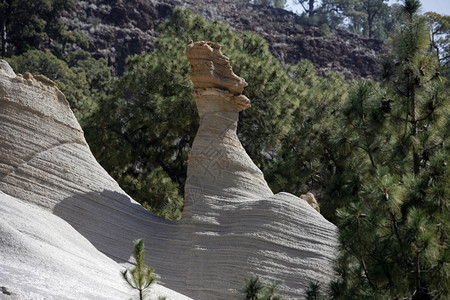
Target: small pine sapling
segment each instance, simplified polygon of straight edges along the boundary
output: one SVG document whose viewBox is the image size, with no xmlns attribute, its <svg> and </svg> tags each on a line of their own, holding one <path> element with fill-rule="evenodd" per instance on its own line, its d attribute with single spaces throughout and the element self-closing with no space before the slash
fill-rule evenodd
<svg viewBox="0 0 450 300">
<path fill-rule="evenodd" d="M 252 276 L 252 277 L 245 279 L 245 283 L 244 287 L 240 289 L 240 292 L 245 293 L 245 299 L 255 300 L 259 299 L 259 295 L 263 289 L 263 285 L 260 280 L 258 276 Z"/>
<path fill-rule="evenodd" d="M 272 282 L 266 285 L 259 279 L 259 276 L 252 276 L 249 278 L 245 279 L 245 284 L 240 290 L 240 292 L 245 294 L 245 299 L 256 300 L 282 300 L 282 297 L 277 294 L 279 283 L 277 282 Z"/>
<path fill-rule="evenodd" d="M 280 295 L 276 294 L 279 292 L 278 291 L 279 282 L 272 281 L 265 286 L 264 287 L 262 293 L 260 297 L 260 300 L 281 300 L 283 299 Z"/>
<path fill-rule="evenodd" d="M 144 292 L 152 283 L 156 282 L 156 277 L 153 272 L 154 272 L 153 268 L 146 266 L 144 261 L 145 257 L 144 243 L 144 239 L 139 239 L 134 241 L 134 256 L 136 263 L 136 267 L 130 270 L 125 270 L 121 272 L 124 279 L 132 288 L 139 291 L 139 299 L 142 300 L 144 299 Z"/>
<path fill-rule="evenodd" d="M 322 298 L 321 287 L 321 286 L 319 282 L 310 282 L 307 290 L 306 291 L 306 295 L 305 299 L 308 300 L 320 300 L 325 298 L 323 296 Z"/>
</svg>

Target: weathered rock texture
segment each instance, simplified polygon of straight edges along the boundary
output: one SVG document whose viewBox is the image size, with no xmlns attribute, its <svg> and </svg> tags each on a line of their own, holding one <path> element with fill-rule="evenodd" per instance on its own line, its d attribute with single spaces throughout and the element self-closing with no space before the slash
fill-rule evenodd
<svg viewBox="0 0 450 300">
<path fill-rule="evenodd" d="M 300 197 L 300 199 L 302 199 L 306 201 L 310 206 L 320 213 L 320 208 L 318 203 L 313 193 L 308 192 L 307 194 L 302 194 Z"/>
<path fill-rule="evenodd" d="M 190 43 L 186 49 L 186 54 L 191 65 L 191 80 L 194 85 L 193 95 L 196 102 L 200 119 L 200 126 L 190 152 L 186 186 L 186 211 L 194 210 L 200 219 L 205 212 L 203 208 L 210 208 L 210 206 L 199 199 L 210 199 L 210 201 L 218 201 L 219 208 L 221 200 L 242 202 L 246 200 L 257 199 L 274 196 L 267 184 L 262 173 L 247 154 L 236 134 L 239 112 L 250 107 L 250 100 L 242 94 L 244 88 L 247 84 L 245 80 L 234 74 L 227 58 L 221 53 L 220 45 L 204 42 Z M 197 209 L 191 209 L 191 205 L 195 205 Z"/>
<path fill-rule="evenodd" d="M 326 38 L 319 28 L 303 24 L 299 16 L 291 12 L 281 9 L 260 6 L 246 5 L 234 0 L 101 0 L 94 1 L 76 0 L 76 9 L 72 14 L 65 17 L 70 29 L 76 29 L 81 31 L 87 36 L 89 43 L 89 51 L 96 57 L 103 57 L 108 60 L 116 74 L 122 74 L 124 66 L 125 58 L 130 55 L 151 51 L 158 34 L 157 30 L 158 26 L 171 16 L 173 9 L 177 6 L 190 9 L 210 21 L 219 20 L 229 25 L 235 32 L 252 31 L 261 35 L 268 41 L 270 50 L 279 60 L 283 64 L 296 64 L 302 59 L 307 59 L 313 62 L 320 74 L 330 70 L 339 72 L 348 78 L 376 77 L 379 72 L 378 56 L 386 51 L 382 41 L 363 37 L 343 30 L 333 30 L 331 35 Z"/>
<path fill-rule="evenodd" d="M 0 59 L 0 285 L 6 288 L 12 299 L 127 299 L 133 295 L 120 276 L 120 272 L 124 267 L 119 264 L 128 261 L 132 253 L 132 240 L 141 237 L 145 237 L 151 254 L 163 250 L 167 256 L 178 254 L 184 242 L 178 243 L 178 249 L 171 250 L 170 243 L 163 242 L 170 236 L 164 228 L 170 227 L 129 198 L 94 159 L 84 138 L 83 133 L 64 96 L 49 79 L 42 76 L 33 76 L 27 73 L 23 76 L 16 76 L 7 63 Z M 167 295 L 169 299 L 190 299 L 157 284 L 154 288 L 152 300 L 159 295 Z M 168 269 L 178 267 L 169 260 L 165 264 Z M 152 248 L 153 243 L 162 244 Z M 153 266 L 160 266 L 152 261 Z"/>
<path fill-rule="evenodd" d="M 94 159 L 84 138 L 83 133 L 59 90 L 46 78 L 32 75 L 16 76 L 5 64 L 0 71 L 0 215 L 0 285 L 25 298 L 75 298 L 100 299 L 102 294 L 107 299 L 122 299 L 127 290 L 118 276 L 121 264 L 126 266 L 132 252 L 132 239 L 145 238 L 148 265 L 154 267 L 162 285 L 196 299 L 239 299 L 243 297 L 235 291 L 242 286 L 244 278 L 251 273 L 282 281 L 281 292 L 288 299 L 300 299 L 310 281 L 327 282 L 333 275 L 331 264 L 335 255 L 336 229 L 303 200 L 286 193 L 273 195 L 259 170 L 245 152 L 236 136 L 236 128 L 239 111 L 249 107 L 249 100 L 241 94 L 246 82 L 233 73 L 226 57 L 221 54 L 219 46 L 211 43 L 196 43 L 188 45 L 187 54 L 193 66 L 194 93 L 202 123 L 191 151 L 186 188 L 186 208 L 181 222 L 166 221 L 145 210 L 128 196 Z M 186 297 L 157 285 L 156 291 L 173 299 L 186 299 Z M 22 269 L 34 271 L 26 281 Z M 54 282 L 57 291 L 51 289 Z"/>
<path fill-rule="evenodd" d="M 119 272 L 125 268 L 99 251 L 83 236 L 64 220 L 48 211 L 30 203 L 7 195 L 0 191 L 0 288 L 0 299 L 32 299 L 36 300 L 47 299 L 72 299 L 76 300 L 85 299 L 125 299 L 136 298 L 137 294 L 129 289 L 122 278 Z M 167 296 L 167 299 L 191 299 L 160 285 L 153 285 L 151 290 L 149 299 L 155 300 L 160 296 Z M 130 254 L 133 248 L 129 245 Z"/>
<path fill-rule="evenodd" d="M 328 281 L 332 276 L 331 261 L 334 255 L 335 235 L 335 228 L 305 202 L 290 194 L 284 193 L 273 195 L 261 172 L 246 153 L 236 135 L 239 112 L 250 107 L 250 101 L 242 94 L 245 81 L 234 74 L 227 58 L 221 53 L 219 45 L 205 42 L 198 42 L 187 45 L 186 53 L 192 69 L 191 79 L 194 84 L 193 95 L 195 99 L 200 117 L 200 125 L 190 153 L 185 190 L 185 208 L 184 217 L 191 220 L 193 239 L 198 250 L 191 253 L 202 270 L 214 269 L 223 275 L 228 271 L 228 266 L 221 271 L 216 266 L 224 266 L 232 259 L 235 266 L 240 266 L 233 271 L 233 285 L 223 284 L 222 275 L 214 279 L 214 285 L 222 285 L 224 289 L 235 288 L 242 284 L 242 278 L 249 273 L 260 274 L 272 279 L 282 281 L 282 293 L 289 298 L 298 299 L 302 297 L 303 290 L 310 280 Z M 226 299 L 225 294 L 217 293 L 217 298 Z"/>
</svg>

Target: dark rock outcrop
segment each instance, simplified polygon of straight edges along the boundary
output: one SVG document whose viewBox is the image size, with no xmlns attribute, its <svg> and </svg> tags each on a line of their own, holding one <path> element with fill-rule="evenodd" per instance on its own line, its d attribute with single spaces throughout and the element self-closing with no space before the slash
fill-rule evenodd
<svg viewBox="0 0 450 300">
<path fill-rule="evenodd" d="M 152 51 L 158 26 L 171 16 L 174 8 L 178 6 L 190 9 L 209 20 L 220 20 L 230 25 L 235 32 L 252 31 L 263 36 L 269 43 L 271 52 L 277 57 L 282 64 L 294 64 L 303 58 L 312 61 L 320 73 L 330 70 L 337 71 L 348 78 L 375 77 L 379 70 L 377 58 L 385 49 L 382 41 L 359 36 L 343 30 L 332 31 L 329 37 L 325 38 L 319 28 L 303 25 L 299 16 L 286 10 L 273 8 L 240 4 L 233 0 L 214 1 L 208 0 L 118 0 L 81 1 L 77 0 L 77 10 L 65 17 L 70 29 L 80 29 L 88 38 L 90 51 L 97 57 L 105 57 L 108 61 L 117 75 L 123 72 L 125 58 L 129 55 Z"/>
</svg>

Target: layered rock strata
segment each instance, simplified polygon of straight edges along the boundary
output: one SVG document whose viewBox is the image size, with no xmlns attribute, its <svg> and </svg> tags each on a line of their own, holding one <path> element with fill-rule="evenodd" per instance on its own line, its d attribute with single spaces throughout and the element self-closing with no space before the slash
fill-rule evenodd
<svg viewBox="0 0 450 300">
<path fill-rule="evenodd" d="M 48 300 L 75 299 L 136 299 L 137 293 L 129 289 L 119 273 L 125 268 L 95 248 L 87 239 L 64 220 L 48 211 L 25 201 L 7 195 L 0 191 L 0 299 Z M 157 284 L 151 287 L 149 300 L 156 300 L 160 296 L 170 299 L 191 299 L 162 286 Z M 133 251 L 130 244 L 129 252 Z"/>
<path fill-rule="evenodd" d="M 5 260 L 0 260 L 0 285 L 25 298 L 64 299 L 61 295 L 70 291 L 80 299 L 100 299 L 98 293 L 104 293 L 105 299 L 123 299 L 123 294 L 130 294 L 117 275 L 120 269 L 129 264 L 133 239 L 145 238 L 147 264 L 154 267 L 162 285 L 195 299 L 240 299 L 241 295 L 236 292 L 250 273 L 281 281 L 281 293 L 288 299 L 300 299 L 310 281 L 327 282 L 333 275 L 331 264 L 335 254 L 336 228 L 304 201 L 287 193 L 273 194 L 268 187 L 261 172 L 249 158 L 236 136 L 238 112 L 249 107 L 250 101 L 242 93 L 246 83 L 233 73 L 228 60 L 220 51 L 220 46 L 210 43 L 191 43 L 186 50 L 192 65 L 192 77 L 195 87 L 193 93 L 199 109 L 201 124 L 190 153 L 186 191 L 186 207 L 181 222 L 170 222 L 153 215 L 129 197 L 94 159 L 84 138 L 83 133 L 61 92 L 45 77 L 28 74 L 18 76 L 4 63 L 0 64 L 0 177 L 0 254 Z M 171 299 L 188 299 L 184 296 L 160 286 L 155 286 L 157 292 Z M 23 279 L 22 267 L 35 272 L 28 281 Z M 102 286 L 94 291 L 88 279 L 96 276 L 95 285 Z M 65 255 L 69 258 L 57 271 L 58 263 Z M 62 290 L 55 292 L 48 283 L 54 283 Z M 108 292 L 111 281 L 115 288 Z M 43 274 L 44 282 L 37 274 Z M 65 270 L 71 275 L 63 276 Z"/>
<path fill-rule="evenodd" d="M 213 43 L 200 42 L 189 44 L 186 49 L 186 54 L 191 65 L 191 80 L 194 85 L 193 95 L 196 102 L 200 119 L 200 125 L 190 152 L 185 196 L 187 205 L 194 204 L 199 206 L 197 212 L 202 209 L 203 203 L 198 201 L 199 196 L 203 198 L 235 200 L 240 202 L 249 199 L 262 198 L 272 196 L 273 194 L 265 181 L 262 173 L 247 154 L 236 134 L 239 112 L 250 107 L 250 100 L 242 94 L 247 83 L 241 78 L 234 74 L 227 58 L 221 53 L 219 45 Z"/>
<path fill-rule="evenodd" d="M 261 275 L 267 279 L 282 281 L 282 294 L 293 299 L 300 299 L 305 288 L 310 280 L 328 281 L 332 275 L 331 261 L 334 257 L 335 235 L 335 228 L 304 201 L 288 193 L 273 194 L 266 182 L 262 173 L 246 153 L 236 134 L 239 112 L 250 107 L 250 100 L 242 94 L 246 84 L 245 80 L 233 73 L 228 58 L 221 53 L 220 45 L 208 42 L 190 43 L 186 49 L 186 54 L 191 65 L 191 80 L 194 85 L 193 95 L 200 115 L 200 125 L 190 153 L 185 190 L 185 206 L 184 217 L 191 219 L 192 237 L 197 251 L 193 251 L 191 256 L 203 270 L 214 269 L 230 260 L 234 260 L 235 268 L 229 280 L 233 280 L 233 288 L 240 287 L 238 279 L 247 276 L 251 273 Z M 221 284 L 221 277 L 211 278 L 216 286 Z M 217 294 L 221 300 L 225 294 Z"/>
<path fill-rule="evenodd" d="M 148 212 L 130 198 L 95 160 L 84 138 L 83 133 L 64 96 L 52 82 L 43 76 L 33 76 L 29 73 L 17 76 L 5 61 L 0 61 L 0 286 L 4 286 L 13 299 L 127 299 L 134 295 L 124 283 L 119 273 L 128 264 L 132 251 L 132 239 L 146 237 L 148 253 L 163 257 L 178 256 L 185 242 L 185 237 L 180 242 L 168 223 Z M 161 283 L 165 282 L 163 275 L 176 276 L 179 262 L 152 261 L 147 262 L 158 269 L 161 264 L 165 265 Z M 174 299 L 191 299 L 157 284 L 153 289 L 151 300 L 159 295 Z M 167 238 L 178 244 L 175 249 Z"/>
</svg>

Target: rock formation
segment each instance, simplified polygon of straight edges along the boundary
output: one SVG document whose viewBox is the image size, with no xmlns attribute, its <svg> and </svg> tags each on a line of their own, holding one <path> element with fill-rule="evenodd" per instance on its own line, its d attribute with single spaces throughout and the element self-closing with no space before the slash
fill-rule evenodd
<svg viewBox="0 0 450 300">
<path fill-rule="evenodd" d="M 305 200 L 312 208 L 313 208 L 320 213 L 320 208 L 318 203 L 313 193 L 307 192 L 309 193 L 303 194 L 298 198 Z"/>
<path fill-rule="evenodd" d="M 199 208 L 195 210 L 198 214 L 205 205 L 198 198 L 223 199 L 230 200 L 234 199 L 238 202 L 248 199 L 260 199 L 274 195 L 265 181 L 262 173 L 247 154 L 236 134 L 239 112 L 250 107 L 250 100 L 242 94 L 247 83 L 241 78 L 234 74 L 227 58 L 221 53 L 219 45 L 213 43 L 199 42 L 189 44 L 186 49 L 186 54 L 191 65 L 191 80 L 194 85 L 193 95 L 196 102 L 200 119 L 200 125 L 190 152 L 185 195 L 187 205 L 194 204 Z"/>
<path fill-rule="evenodd" d="M 240 299 L 241 295 L 236 292 L 251 273 L 282 282 L 280 292 L 288 299 L 300 299 L 310 281 L 327 282 L 333 277 L 332 261 L 335 256 L 336 228 L 303 200 L 287 193 L 273 194 L 268 187 L 261 172 L 249 158 L 236 136 L 238 112 L 250 106 L 250 101 L 242 93 L 247 83 L 232 72 L 228 59 L 222 55 L 219 45 L 202 42 L 189 44 L 186 51 L 192 66 L 193 92 L 202 121 L 190 155 L 186 188 L 186 207 L 181 221 L 175 222 L 164 220 L 147 211 L 128 196 L 94 159 L 84 138 L 83 133 L 61 92 L 46 77 L 27 74 L 17 77 L 5 62 L 0 63 L 0 254 L 0 285 L 8 292 L 23 298 L 122 299 L 132 294 L 120 279 L 119 270 L 128 264 L 132 251 L 132 239 L 145 238 L 147 264 L 153 267 L 160 278 L 153 294 L 167 295 L 169 299 L 189 299 L 173 290 L 195 299 Z"/>
<path fill-rule="evenodd" d="M 120 265 L 128 260 L 132 254 L 132 239 L 145 236 L 150 241 L 149 236 L 141 234 L 140 222 L 134 219 L 146 218 L 148 226 L 157 228 L 152 222 L 165 226 L 160 219 L 149 213 L 125 194 L 116 183 L 94 159 L 84 138 L 83 133 L 64 96 L 51 81 L 43 76 L 33 76 L 28 73 L 18 77 L 4 60 L 0 60 L 0 284 L 5 299 L 127 299 L 133 295 L 120 276 L 120 271 L 129 264 Z M 190 299 L 157 284 L 153 289 L 152 299 L 157 299 L 157 295 L 166 296 L 170 299 Z M 166 239 L 163 228 L 152 240 Z"/>
<path fill-rule="evenodd" d="M 293 299 L 300 299 L 310 280 L 328 281 L 332 275 L 331 266 L 336 240 L 334 226 L 309 206 L 307 202 L 287 193 L 273 194 L 265 181 L 262 173 L 248 156 L 237 137 L 236 132 L 239 112 L 250 107 L 250 100 L 242 94 L 246 84 L 244 80 L 234 74 L 227 58 L 221 52 L 219 45 L 207 42 L 190 43 L 186 49 L 186 54 L 191 65 L 191 79 L 194 85 L 193 95 L 200 115 L 200 125 L 190 153 L 185 190 L 185 206 L 184 217 L 191 220 L 193 240 L 201 252 L 192 251 L 193 256 L 202 270 L 216 269 L 218 265 L 225 265 L 232 257 L 235 265 L 239 266 L 229 278 L 233 281 L 232 285 L 223 284 L 222 275 L 215 279 L 214 285 L 222 285 L 225 289 L 236 288 L 242 285 L 242 279 L 250 273 L 259 274 L 271 279 L 281 281 L 282 294 Z M 217 293 L 213 298 L 226 299 L 225 294 Z"/>
</svg>

